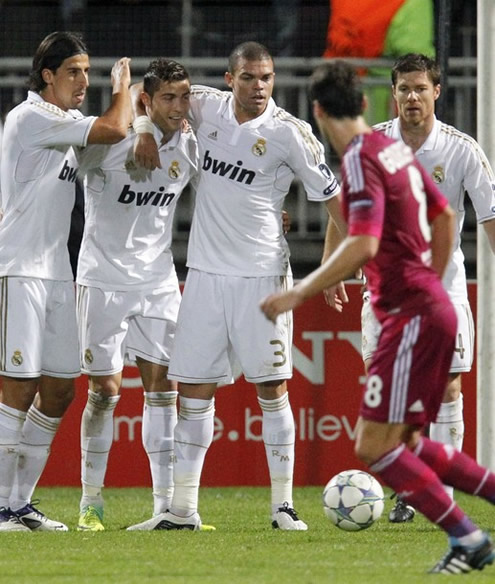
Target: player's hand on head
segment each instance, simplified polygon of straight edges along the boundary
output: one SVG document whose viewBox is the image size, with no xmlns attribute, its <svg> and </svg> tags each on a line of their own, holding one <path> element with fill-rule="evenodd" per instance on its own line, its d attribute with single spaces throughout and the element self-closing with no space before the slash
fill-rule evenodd
<svg viewBox="0 0 495 584">
<path fill-rule="evenodd" d="M 340 283 L 334 286 L 328 288 L 324 290 L 324 295 L 327 305 L 333 308 L 338 312 L 342 312 L 344 303 L 348 303 L 349 301 L 345 287 L 344 283 L 340 281 Z"/>
<path fill-rule="evenodd" d="M 143 167 L 148 170 L 154 170 L 157 168 L 162 168 L 156 142 L 152 134 L 145 133 L 141 134 L 138 134 L 134 143 L 134 149 L 133 149 L 135 161 L 140 167 Z"/>
<path fill-rule="evenodd" d="M 112 86 L 114 89 L 114 91 L 118 91 L 122 87 L 128 88 L 130 86 L 131 78 L 130 68 L 130 64 L 131 58 L 124 57 L 115 62 L 112 68 L 111 75 Z"/>
</svg>

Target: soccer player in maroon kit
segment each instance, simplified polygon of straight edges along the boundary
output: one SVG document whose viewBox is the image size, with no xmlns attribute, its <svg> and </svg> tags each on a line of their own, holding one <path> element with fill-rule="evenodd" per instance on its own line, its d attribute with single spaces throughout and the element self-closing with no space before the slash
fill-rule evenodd
<svg viewBox="0 0 495 584">
<path fill-rule="evenodd" d="M 441 277 L 449 259 L 453 240 L 453 213 L 445 199 L 416 160 L 410 148 L 370 129 L 362 116 L 365 100 L 358 74 L 349 64 L 339 61 L 317 68 L 311 79 L 310 92 L 315 119 L 342 159 L 343 209 L 348 225 L 348 235 L 325 263 L 287 292 L 270 296 L 262 301 L 261 308 L 272 321 L 281 313 L 294 309 L 307 299 L 351 276 L 363 265 L 374 311 L 382 326 L 382 332 L 370 367 L 361 405 L 355 449 L 357 456 L 389 486 L 431 521 L 448 533 L 450 546 L 448 553 L 432 568 L 431 573 L 459 574 L 481 569 L 495 560 L 494 547 L 487 533 L 482 532 L 445 492 L 443 483 L 495 503 L 495 474 L 480 466 L 468 456 L 450 446 L 429 440 L 421 435 L 422 426 L 435 418 L 442 399 L 453 352 L 456 330 L 455 311 L 441 283 Z"/>
</svg>

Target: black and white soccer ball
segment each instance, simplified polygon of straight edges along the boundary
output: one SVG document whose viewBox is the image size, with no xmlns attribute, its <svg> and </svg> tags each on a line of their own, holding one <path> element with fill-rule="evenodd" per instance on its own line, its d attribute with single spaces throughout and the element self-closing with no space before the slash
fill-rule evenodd
<svg viewBox="0 0 495 584">
<path fill-rule="evenodd" d="M 369 528 L 382 515 L 384 508 L 384 492 L 379 482 L 372 475 L 360 470 L 345 470 L 334 476 L 325 486 L 323 494 L 323 504 L 325 513 L 332 523 L 341 529 L 348 531 L 357 531 Z"/>
</svg>

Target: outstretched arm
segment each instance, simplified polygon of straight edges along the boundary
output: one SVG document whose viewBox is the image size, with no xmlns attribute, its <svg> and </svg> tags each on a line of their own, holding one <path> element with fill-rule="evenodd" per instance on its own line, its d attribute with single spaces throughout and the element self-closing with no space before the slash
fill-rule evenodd
<svg viewBox="0 0 495 584">
<path fill-rule="evenodd" d="M 305 301 L 327 288 L 351 276 L 362 266 L 378 252 L 379 242 L 377 237 L 366 235 L 348 236 L 331 256 L 317 269 L 304 278 L 289 291 L 268 296 L 260 304 L 261 309 L 270 320 L 275 321 L 278 315 L 296 308 Z"/>
<path fill-rule="evenodd" d="M 346 234 L 347 228 L 341 207 L 340 197 L 334 197 L 326 202 L 326 204 L 329 215 L 325 237 L 323 254 L 322 259 L 322 265 L 337 248 L 344 239 Z M 340 282 L 335 285 L 328 288 L 323 291 L 326 303 L 339 312 L 343 312 L 343 304 L 349 302 L 345 287 L 344 282 Z"/>
</svg>

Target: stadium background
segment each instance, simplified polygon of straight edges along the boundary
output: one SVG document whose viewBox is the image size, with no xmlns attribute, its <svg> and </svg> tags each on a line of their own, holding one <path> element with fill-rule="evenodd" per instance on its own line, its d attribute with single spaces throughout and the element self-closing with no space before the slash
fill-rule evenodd
<svg viewBox="0 0 495 584">
<path fill-rule="evenodd" d="M 312 122 L 305 92 L 306 79 L 323 52 L 329 15 L 329 0 L 190 1 L 186 0 L 156 1 L 152 0 L 103 1 L 81 0 L 0 0 L 0 111 L 4 114 L 24 97 L 31 56 L 42 38 L 51 31 L 64 28 L 82 31 L 89 47 L 92 61 L 91 85 L 85 113 L 98 114 L 109 100 L 108 76 L 113 59 L 121 56 L 132 56 L 133 78 L 137 80 L 151 58 L 157 56 L 175 57 L 186 64 L 193 80 L 223 87 L 222 78 L 228 54 L 235 45 L 246 40 L 257 40 L 266 44 L 275 56 L 277 74 L 275 96 L 277 103 L 302 118 Z M 359 286 L 353 285 L 353 305 L 342 318 L 328 312 L 319 299 L 296 315 L 295 342 L 297 357 L 291 396 L 298 426 L 296 484 L 320 484 L 334 471 L 353 466 L 352 441 L 362 381 L 362 366 L 358 351 L 359 337 Z M 219 392 L 217 402 L 218 422 L 217 447 L 211 449 L 205 469 L 204 484 L 265 484 L 267 479 L 263 448 L 259 440 L 259 420 L 249 417 L 258 413 L 253 393 L 241 379 L 236 385 L 238 392 L 228 388 Z M 451 5 L 453 34 L 450 52 L 448 106 L 443 118 L 476 138 L 476 2 L 452 0 Z M 136 379 L 136 370 L 130 366 L 126 371 L 124 396 L 116 412 L 115 443 L 110 460 L 106 485 L 148 485 L 149 477 L 145 456 L 140 445 L 140 414 L 142 399 Z M 300 187 L 296 182 L 286 201 L 293 223 L 289 237 L 295 276 L 299 277 L 318 264 L 326 221 L 325 211 L 307 205 Z M 79 484 L 78 438 L 80 414 L 85 401 L 86 381 L 82 377 L 78 382 L 77 399 L 70 409 L 54 442 L 53 452 L 41 484 Z M 185 277 L 184 265 L 190 219 L 194 203 L 192 193 L 186 192 L 178 208 L 174 231 L 174 252 L 180 277 Z M 475 374 L 473 370 L 466 382 L 467 439 L 465 449 L 475 454 Z M 463 243 L 469 276 L 476 276 L 476 228 L 472 210 L 469 205 Z M 260 464 L 249 475 L 242 459 L 259 457 Z M 321 458 L 331 462 L 320 477 L 321 466 L 313 463 Z M 288 39 L 279 33 L 288 25 L 295 28 Z M 226 458 L 239 461 L 227 470 L 221 461 Z M 338 162 L 329 150 L 329 161 L 333 169 L 338 169 Z M 389 78 L 381 78 L 373 82 L 389 85 Z M 470 287 L 471 299 L 475 301 L 475 285 Z M 71 13 L 62 13 L 70 4 L 75 10 Z M 123 464 L 123 460 L 133 460 L 133 464 Z"/>
</svg>

